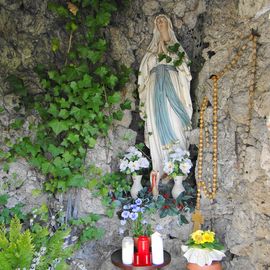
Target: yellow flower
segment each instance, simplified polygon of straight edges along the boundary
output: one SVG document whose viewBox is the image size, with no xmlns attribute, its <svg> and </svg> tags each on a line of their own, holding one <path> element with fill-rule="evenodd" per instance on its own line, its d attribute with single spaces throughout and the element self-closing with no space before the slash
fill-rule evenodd
<svg viewBox="0 0 270 270">
<path fill-rule="evenodd" d="M 215 234 L 216 233 L 209 231 L 205 231 L 207 232 L 204 232 L 202 237 L 203 239 L 203 243 L 212 243 L 214 242 Z"/>
<path fill-rule="evenodd" d="M 195 231 L 195 232 L 191 234 L 191 237 L 195 243 L 196 244 L 202 244 L 203 242 L 203 231 L 199 230 Z"/>
</svg>

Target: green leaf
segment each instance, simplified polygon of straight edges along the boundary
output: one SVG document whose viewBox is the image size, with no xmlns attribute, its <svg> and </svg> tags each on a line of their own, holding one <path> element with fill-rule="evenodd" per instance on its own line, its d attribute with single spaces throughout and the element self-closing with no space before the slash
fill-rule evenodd
<svg viewBox="0 0 270 270">
<path fill-rule="evenodd" d="M 101 52 L 92 50 L 89 50 L 87 56 L 88 59 L 94 64 L 96 64 L 100 59 L 101 61 L 102 54 Z"/>
<path fill-rule="evenodd" d="M 16 129 L 16 130 L 21 128 L 23 126 L 24 122 L 24 120 L 20 119 L 15 119 L 15 120 L 10 126 L 11 128 Z"/>
<path fill-rule="evenodd" d="M 69 116 L 69 112 L 65 109 L 61 109 L 58 116 L 64 119 L 67 119 Z"/>
<path fill-rule="evenodd" d="M 107 26 L 109 24 L 111 16 L 110 13 L 106 12 L 100 12 L 97 14 L 96 21 L 97 25 L 101 26 L 104 27 L 102 26 Z"/>
<path fill-rule="evenodd" d="M 114 94 L 108 97 L 108 102 L 111 104 L 115 104 L 119 103 L 121 99 L 121 95 L 120 92 L 115 92 Z"/>
<path fill-rule="evenodd" d="M 63 153 L 63 151 L 64 151 L 62 147 L 58 147 L 52 144 L 49 144 L 48 150 L 53 156 L 54 157 L 55 157 Z"/>
<path fill-rule="evenodd" d="M 53 38 L 51 44 L 51 48 L 53 52 L 57 52 L 55 51 L 59 50 L 60 44 L 60 40 L 57 38 Z"/>
<path fill-rule="evenodd" d="M 162 218 L 166 217 L 169 213 L 169 209 L 162 209 L 160 212 L 160 218 Z"/>
<path fill-rule="evenodd" d="M 0 205 L 6 205 L 8 201 L 9 197 L 9 195 L 7 194 L 2 194 L 4 195 L 0 195 Z"/>
<path fill-rule="evenodd" d="M 77 175 L 79 174 L 75 175 L 71 177 L 70 178 L 68 181 L 67 185 L 70 187 L 84 187 L 86 186 L 86 182 L 85 178 L 81 175 Z"/>
<path fill-rule="evenodd" d="M 85 140 L 85 141 L 91 149 L 92 148 L 96 145 L 96 140 L 92 137 L 87 137 Z"/>
<path fill-rule="evenodd" d="M 158 61 L 160 62 L 165 59 L 166 59 L 166 55 L 164 53 L 160 53 L 158 56 Z"/>
<path fill-rule="evenodd" d="M 188 224 L 189 223 L 185 216 L 181 214 L 179 217 L 179 223 L 182 224 Z"/>
<path fill-rule="evenodd" d="M 114 88 L 117 82 L 118 82 L 118 78 L 114 75 L 113 74 L 111 75 L 110 76 L 106 78 L 106 82 L 109 87 Z"/>
<path fill-rule="evenodd" d="M 64 131 L 65 131 L 69 129 L 69 126 L 67 122 L 65 121 L 61 121 L 54 119 L 53 120 L 49 122 L 48 126 L 52 128 L 53 132 L 57 135 Z"/>
<path fill-rule="evenodd" d="M 79 135 L 74 133 L 69 133 L 67 139 L 73 143 L 73 144 L 80 141 Z"/>
<path fill-rule="evenodd" d="M 126 101 L 122 104 L 120 106 L 122 110 L 131 110 L 131 101 L 127 99 L 128 100 L 124 100 Z"/>
<path fill-rule="evenodd" d="M 69 11 L 63 6 L 55 3 L 49 2 L 48 4 L 48 8 L 49 10 L 54 12 L 58 14 L 60 16 L 67 18 L 69 17 Z"/>
<path fill-rule="evenodd" d="M 169 56 L 166 56 L 166 63 L 170 63 L 172 60 L 173 59 Z"/>
<path fill-rule="evenodd" d="M 116 120 L 121 121 L 124 115 L 124 114 L 122 110 L 118 110 L 118 111 L 113 113 L 113 118 Z"/>
<path fill-rule="evenodd" d="M 102 39 L 99 39 L 97 42 L 93 43 L 92 48 L 96 49 L 100 51 L 105 51 L 106 49 L 106 40 Z"/>
<path fill-rule="evenodd" d="M 71 152 L 65 151 L 63 155 L 62 155 L 66 163 L 67 161 L 67 163 L 74 159 L 74 156 L 69 153 Z"/>
<path fill-rule="evenodd" d="M 99 67 L 95 70 L 95 74 L 101 77 L 102 78 L 106 77 L 104 76 L 107 75 L 109 71 L 108 70 L 105 66 L 101 66 Z"/>
<path fill-rule="evenodd" d="M 55 117 L 59 116 L 58 115 L 58 110 L 56 104 L 50 104 L 50 106 L 48 110 L 48 114 L 49 113 Z"/>
</svg>

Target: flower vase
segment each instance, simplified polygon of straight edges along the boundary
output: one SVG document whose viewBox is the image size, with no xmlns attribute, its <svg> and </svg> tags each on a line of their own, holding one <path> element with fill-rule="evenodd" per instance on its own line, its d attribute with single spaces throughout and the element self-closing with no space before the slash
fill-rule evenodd
<svg viewBox="0 0 270 270">
<path fill-rule="evenodd" d="M 190 270 L 222 270 L 222 267 L 220 262 L 216 261 L 217 262 L 212 262 L 212 264 L 210 265 L 201 266 L 197 264 L 193 263 L 188 263 L 187 265 L 187 269 Z"/>
<path fill-rule="evenodd" d="M 141 184 L 142 175 L 132 175 L 133 184 L 130 191 L 131 195 L 132 198 L 135 199 L 139 196 L 138 195 L 139 191 L 143 189 L 143 186 Z"/>
<path fill-rule="evenodd" d="M 182 182 L 183 181 L 185 176 L 176 176 L 174 179 L 174 185 L 172 191 L 172 196 L 174 199 L 178 199 L 176 198 L 184 191 L 186 190 L 184 188 Z"/>
</svg>

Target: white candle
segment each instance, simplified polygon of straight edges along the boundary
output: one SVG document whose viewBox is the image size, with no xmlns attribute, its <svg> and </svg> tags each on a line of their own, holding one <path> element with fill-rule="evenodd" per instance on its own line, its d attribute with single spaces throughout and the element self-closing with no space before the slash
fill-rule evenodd
<svg viewBox="0 0 270 270">
<path fill-rule="evenodd" d="M 134 242 L 132 237 L 124 237 L 122 241 L 122 262 L 125 264 L 131 264 L 133 263 L 134 249 Z"/>
<path fill-rule="evenodd" d="M 152 263 L 158 265 L 164 263 L 163 243 L 163 241 L 160 233 L 156 232 L 155 233 L 151 235 L 151 239 L 152 257 Z"/>
</svg>

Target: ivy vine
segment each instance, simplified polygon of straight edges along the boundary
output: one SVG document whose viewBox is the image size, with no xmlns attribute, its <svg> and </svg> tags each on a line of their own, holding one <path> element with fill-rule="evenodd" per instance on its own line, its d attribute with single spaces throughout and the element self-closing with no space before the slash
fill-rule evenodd
<svg viewBox="0 0 270 270">
<path fill-rule="evenodd" d="M 20 94 L 25 107 L 32 108 L 38 112 L 40 123 L 32 129 L 35 133 L 35 138 L 26 137 L 19 139 L 17 143 L 12 146 L 9 152 L 2 153 L 2 157 L 10 158 L 17 155 L 24 157 L 29 161 L 31 165 L 39 169 L 46 177 L 45 189 L 50 192 L 65 191 L 71 187 L 84 187 L 88 185 L 88 178 L 85 172 L 85 160 L 88 149 L 94 147 L 98 138 L 107 135 L 114 120 L 122 120 L 124 109 L 130 109 L 130 101 L 126 100 L 121 90 L 127 81 L 131 70 L 116 63 L 108 65 L 106 61 L 109 53 L 109 45 L 105 35 L 106 28 L 109 24 L 113 13 L 117 11 L 117 2 L 105 0 L 73 0 L 65 6 L 54 3 L 49 3 L 48 8 L 60 16 L 65 23 L 65 30 L 69 36 L 66 56 L 61 67 L 55 67 L 51 69 L 46 69 L 41 65 L 36 68 L 43 92 L 33 97 L 29 94 L 22 80 L 13 75 L 9 76 L 8 80 L 15 93 Z M 51 42 L 51 48 L 54 53 L 59 50 L 62 41 L 53 38 Z"/>
</svg>

